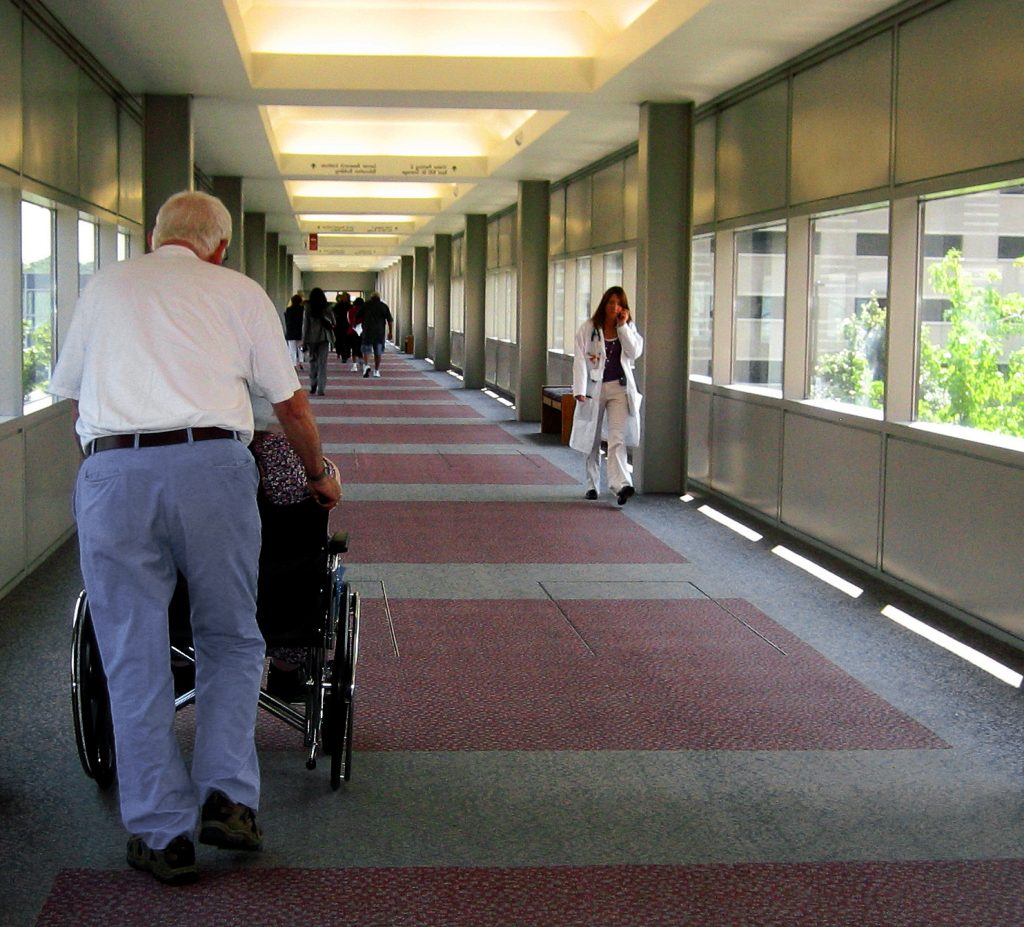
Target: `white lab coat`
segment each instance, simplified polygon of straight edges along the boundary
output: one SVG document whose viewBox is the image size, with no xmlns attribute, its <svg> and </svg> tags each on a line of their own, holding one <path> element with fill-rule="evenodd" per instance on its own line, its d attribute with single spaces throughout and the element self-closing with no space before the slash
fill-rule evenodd
<svg viewBox="0 0 1024 927">
<path fill-rule="evenodd" d="M 599 396 L 606 360 L 603 333 L 588 319 L 576 332 L 573 369 L 573 395 Z M 633 370 L 635 361 L 642 355 L 644 340 L 631 320 L 616 330 L 621 347 L 621 361 L 626 381 L 628 411 L 624 431 L 624 442 L 627 447 L 637 447 L 640 437 L 640 411 L 642 396 L 637 390 Z M 576 402 L 570 443 L 571 447 L 586 454 L 590 453 L 595 443 L 599 405 L 597 401 Z"/>
</svg>

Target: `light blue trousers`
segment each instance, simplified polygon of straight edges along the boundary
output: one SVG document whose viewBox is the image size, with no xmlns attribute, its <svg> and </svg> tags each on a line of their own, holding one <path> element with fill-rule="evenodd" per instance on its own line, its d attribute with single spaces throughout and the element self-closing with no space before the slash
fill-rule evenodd
<svg viewBox="0 0 1024 927">
<path fill-rule="evenodd" d="M 108 450 L 88 457 L 81 466 L 74 495 L 82 571 L 111 700 L 121 812 L 124 826 L 154 849 L 162 849 L 178 835 L 195 831 L 202 802 L 215 789 L 254 809 L 258 808 L 260 781 L 254 733 L 265 646 L 254 616 L 261 526 L 256 504 L 257 468 L 248 450 L 238 441 L 216 440 L 164 447 Z M 170 659 L 168 608 L 179 569 L 188 580 L 196 660 L 195 745 L 190 774 L 173 731 L 175 710 Z"/>
</svg>

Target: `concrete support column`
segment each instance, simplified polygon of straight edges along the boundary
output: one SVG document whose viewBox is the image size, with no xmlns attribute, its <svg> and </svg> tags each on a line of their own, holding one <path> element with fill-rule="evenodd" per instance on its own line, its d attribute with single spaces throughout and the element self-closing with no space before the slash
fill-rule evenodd
<svg viewBox="0 0 1024 927">
<path fill-rule="evenodd" d="M 486 380 L 485 328 L 486 265 L 487 251 L 487 216 L 482 214 L 472 214 L 465 217 L 466 228 L 463 246 L 465 263 L 464 290 L 465 309 L 464 332 L 464 386 L 468 389 L 484 389 Z"/>
<path fill-rule="evenodd" d="M 639 122 L 637 276 L 637 324 L 646 341 L 638 384 L 643 396 L 641 446 L 636 450 L 634 481 L 642 492 L 681 493 L 686 485 L 686 414 L 689 362 L 690 286 L 692 225 L 691 202 L 693 170 L 693 103 L 642 103 Z"/>
<path fill-rule="evenodd" d="M 451 364 L 451 288 L 452 266 L 452 236 L 448 234 L 436 234 L 435 239 L 434 256 L 434 368 L 439 371 L 447 371 Z"/>
<path fill-rule="evenodd" d="M 412 333 L 414 337 L 414 358 L 423 359 L 427 356 L 428 329 L 427 318 L 429 277 L 429 247 L 414 247 L 414 269 L 412 309 Z"/>
<path fill-rule="evenodd" d="M 214 194 L 222 201 L 229 212 L 232 222 L 232 239 L 223 265 L 242 273 L 245 266 L 244 206 L 242 188 L 242 181 L 241 177 L 215 176 L 212 180 Z"/>
<path fill-rule="evenodd" d="M 547 292 L 550 208 L 550 184 L 546 181 L 520 181 L 519 186 L 516 239 L 518 283 L 517 302 L 518 376 L 516 382 L 516 407 L 518 421 L 540 421 L 542 404 L 541 389 L 546 378 Z"/>
<path fill-rule="evenodd" d="M 267 279 L 266 272 L 266 216 L 262 213 L 246 213 L 244 219 L 244 254 L 245 260 L 244 271 L 246 275 L 265 288 Z"/>
<path fill-rule="evenodd" d="M 292 293 L 290 289 L 289 262 L 289 258 L 286 245 L 279 244 L 278 267 L 277 303 L 282 313 L 289 304 Z"/>
<path fill-rule="evenodd" d="M 413 333 L 412 316 L 414 285 L 414 260 L 412 256 L 402 256 L 400 265 L 399 296 L 396 318 L 396 343 L 404 349 L 404 339 Z"/>
<path fill-rule="evenodd" d="M 194 188 L 194 136 L 190 96 L 144 95 L 144 155 L 143 176 L 144 226 L 147 236 L 154 229 L 156 215 L 161 205 L 173 194 Z"/>
<path fill-rule="evenodd" d="M 283 318 L 284 307 L 280 302 L 278 290 L 280 279 L 278 264 L 279 258 L 278 233 L 267 232 L 265 237 L 266 269 L 266 275 L 264 287 L 269 297 Z"/>
</svg>

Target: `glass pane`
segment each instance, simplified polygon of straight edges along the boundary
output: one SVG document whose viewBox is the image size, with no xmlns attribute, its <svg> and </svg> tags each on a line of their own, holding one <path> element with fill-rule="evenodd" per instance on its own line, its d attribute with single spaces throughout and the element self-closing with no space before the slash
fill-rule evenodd
<svg viewBox="0 0 1024 927">
<path fill-rule="evenodd" d="M 882 409 L 885 395 L 889 207 L 885 207 L 815 219 L 811 225 L 813 245 L 810 294 L 810 398 L 828 400 L 867 408 Z"/>
<path fill-rule="evenodd" d="M 515 271 L 506 271 L 505 279 L 506 301 L 506 340 L 513 343 L 517 342 L 517 277 Z"/>
<path fill-rule="evenodd" d="M 736 232 L 735 238 L 735 285 L 733 361 L 733 383 L 764 386 L 781 389 L 782 381 L 783 337 L 785 299 L 786 228 L 785 224 Z"/>
<path fill-rule="evenodd" d="M 575 313 L 576 323 L 582 323 L 594 312 L 590 305 L 591 299 L 591 261 L 589 257 L 577 259 L 576 276 L 576 294 Z"/>
<path fill-rule="evenodd" d="M 692 262 L 690 307 L 691 315 L 690 346 L 690 375 L 710 378 L 712 371 L 712 322 L 713 312 L 715 252 L 713 235 L 694 237 L 692 248 Z"/>
<path fill-rule="evenodd" d="M 604 254 L 604 285 L 606 289 L 612 286 L 623 286 L 623 251 L 616 251 Z"/>
<path fill-rule="evenodd" d="M 130 236 L 128 232 L 122 230 L 118 230 L 117 235 L 117 258 L 118 262 L 126 260 L 130 257 Z"/>
<path fill-rule="evenodd" d="M 54 359 L 55 280 L 55 211 L 23 200 L 21 205 L 22 309 L 22 326 L 23 346 L 22 369 L 23 406 L 25 412 L 51 402 L 46 392 Z"/>
<path fill-rule="evenodd" d="M 934 246 L 923 250 L 922 266 L 917 418 L 922 421 L 947 424 L 1024 438 L 1024 187 L 1017 186 L 927 202 L 924 207 L 923 232 Z M 939 254 L 933 243 L 941 241 L 948 249 Z"/>
<path fill-rule="evenodd" d="M 552 349 L 557 350 L 564 350 L 565 345 L 564 328 L 565 288 L 565 263 L 561 261 L 555 263 L 553 277 L 552 322 Z"/>
<path fill-rule="evenodd" d="M 78 253 L 79 275 L 79 293 L 83 290 L 90 277 L 96 272 L 98 265 L 98 225 L 90 220 L 78 219 Z"/>
</svg>

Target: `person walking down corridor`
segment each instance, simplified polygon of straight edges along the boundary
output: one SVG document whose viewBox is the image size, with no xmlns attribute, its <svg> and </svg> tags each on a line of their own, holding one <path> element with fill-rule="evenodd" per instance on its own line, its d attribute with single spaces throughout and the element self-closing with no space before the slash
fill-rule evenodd
<svg viewBox="0 0 1024 927">
<path fill-rule="evenodd" d="M 285 336 L 293 365 L 299 370 L 304 370 L 301 350 L 304 309 L 304 301 L 301 293 L 297 293 L 291 297 L 290 305 L 285 309 Z"/>
<path fill-rule="evenodd" d="M 633 322 L 626 295 L 622 287 L 614 286 L 606 291 L 592 317 L 580 326 L 575 337 L 573 372 L 573 391 L 576 401 L 569 446 L 587 455 L 585 465 L 586 499 L 598 499 L 600 484 L 600 451 L 603 423 L 607 431 L 607 483 L 619 506 L 624 505 L 634 493 L 627 448 L 639 445 L 641 394 L 637 391 L 633 368 L 643 349 L 643 339 Z"/>
<path fill-rule="evenodd" d="M 255 818 L 261 794 L 255 727 L 265 647 L 255 616 L 261 529 L 256 499 L 257 467 L 246 446 L 254 430 L 249 385 L 266 396 L 300 456 L 318 501 L 329 509 L 340 500 L 340 485 L 325 471 L 317 426 L 282 339 L 278 312 L 261 287 L 242 274 L 219 266 L 231 237 L 231 216 L 220 200 L 201 192 L 172 195 L 156 215 L 152 253 L 99 270 L 79 298 L 49 390 L 70 400 L 83 454 L 74 493 L 81 568 L 105 675 L 116 744 L 120 813 L 128 834 L 127 863 L 170 885 L 192 882 L 198 877 L 193 839 L 229 850 L 259 851 L 263 837 Z M 168 609 L 180 572 L 188 583 L 196 672 L 195 742 L 189 771 L 174 734 L 174 689 L 168 641 Z"/>
<path fill-rule="evenodd" d="M 364 367 L 363 376 L 368 378 L 371 374 L 370 359 L 371 353 L 373 357 L 372 375 L 379 378 L 381 357 L 385 346 L 385 327 L 388 341 L 393 339 L 393 317 L 389 307 L 382 301 L 378 292 L 373 292 L 363 307 L 362 318 L 362 350 Z"/>
<path fill-rule="evenodd" d="M 310 367 L 310 393 L 320 396 L 325 395 L 327 376 L 327 360 L 335 335 L 335 322 L 333 313 L 321 288 L 316 287 L 311 290 L 304 320 L 302 337 L 304 348 L 308 351 Z"/>
</svg>

